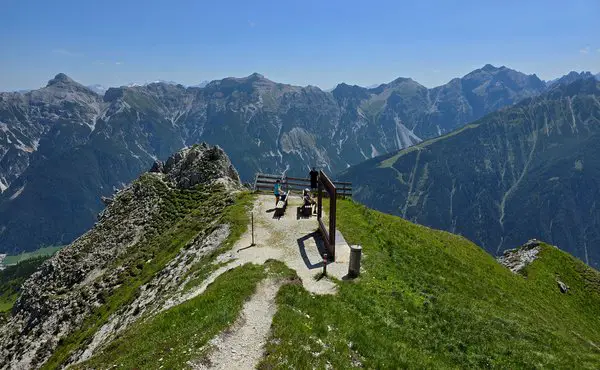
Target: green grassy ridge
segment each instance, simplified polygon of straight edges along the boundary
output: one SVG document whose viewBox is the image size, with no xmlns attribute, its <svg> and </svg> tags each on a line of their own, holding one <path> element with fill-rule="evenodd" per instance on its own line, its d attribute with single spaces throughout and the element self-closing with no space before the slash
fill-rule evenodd
<svg viewBox="0 0 600 370">
<path fill-rule="evenodd" d="M 357 281 L 341 282 L 336 296 L 313 296 L 300 286 L 285 286 L 280 290 L 277 299 L 279 309 L 274 318 L 272 335 L 267 346 L 267 354 L 259 367 L 264 369 L 281 368 L 323 368 L 329 364 L 336 368 L 350 368 L 362 366 L 369 368 L 542 368 L 599 368 L 600 352 L 597 347 L 600 343 L 600 274 L 573 257 L 553 247 L 544 245 L 538 259 L 525 270 L 526 277 L 512 273 L 477 246 L 462 237 L 413 224 L 400 218 L 380 213 L 349 201 L 338 201 L 338 227 L 349 243 L 363 245 L 365 256 L 363 263 L 365 272 Z M 572 288 L 567 294 L 560 293 L 556 281 L 557 277 Z"/>
<path fill-rule="evenodd" d="M 250 220 L 249 213 L 257 196 L 249 192 L 242 192 L 237 195 L 235 203 L 226 209 L 222 218 L 222 222 L 230 225 L 229 235 L 221 246 L 203 258 L 188 270 L 181 280 L 185 281 L 189 276 L 189 280 L 186 284 L 185 289 L 190 289 L 202 283 L 209 274 L 220 267 L 220 265 L 213 263 L 216 257 L 225 251 L 231 249 L 233 246 L 247 230 Z"/>
<path fill-rule="evenodd" d="M 157 315 L 145 321 L 139 321 L 106 346 L 96 355 L 87 361 L 72 367 L 76 369 L 97 368 L 122 368 L 165 369 L 187 368 L 186 363 L 191 360 L 198 361 L 207 355 L 207 344 L 209 340 L 232 325 L 238 317 L 244 303 L 256 290 L 257 283 L 268 276 L 277 277 L 292 282 L 297 279 L 295 273 L 287 268 L 282 262 L 270 260 L 263 265 L 248 264 L 229 270 L 215 280 L 203 294 Z"/>
<path fill-rule="evenodd" d="M 202 347 L 214 336 L 234 322 L 245 300 L 253 294 L 257 284 L 264 276 L 263 267 L 256 265 L 246 265 L 229 271 L 215 280 L 202 295 L 166 311 L 147 321 L 137 324 L 107 346 L 98 355 L 74 368 L 78 369 L 93 368 L 108 368 L 112 367 L 130 369 L 135 368 L 152 369 L 165 368 L 169 369 L 180 368 L 188 361 L 200 357 Z"/>
<path fill-rule="evenodd" d="M 192 189 L 170 189 L 160 180 L 151 175 L 147 174 L 134 182 L 135 190 L 151 194 L 159 194 L 161 201 L 158 216 L 154 219 L 146 238 L 130 249 L 114 263 L 114 267 L 121 266 L 126 268 L 119 274 L 120 286 L 110 294 L 103 297 L 104 304 L 96 309 L 84 322 L 80 329 L 61 339 L 51 358 L 44 364 L 43 369 L 55 369 L 65 362 L 74 351 L 84 346 L 111 315 L 134 300 L 139 295 L 139 287 L 148 282 L 172 260 L 181 249 L 201 233 L 207 234 L 211 232 L 208 227 L 214 220 L 222 217 L 225 209 L 235 203 L 235 199 L 220 185 L 210 186 L 198 186 Z"/>
<path fill-rule="evenodd" d="M 24 252 L 20 254 L 16 255 L 7 255 L 2 262 L 3 265 L 8 266 L 15 265 L 19 263 L 27 260 L 36 258 L 41 257 L 50 257 L 65 246 L 46 246 L 48 247 L 43 247 L 31 252 Z"/>
<path fill-rule="evenodd" d="M 439 136 L 423 141 L 420 143 L 398 151 L 394 154 L 385 154 L 379 157 L 374 158 L 371 160 L 375 163 L 379 161 L 378 168 L 389 168 L 393 166 L 399 158 L 405 155 L 414 151 L 426 149 L 430 145 L 461 133 L 467 130 L 479 127 L 479 120 L 473 123 L 465 125 L 458 129 L 443 135 Z"/>
<path fill-rule="evenodd" d="M 19 295 L 21 286 L 26 279 L 34 273 L 45 260 L 50 257 L 42 255 L 18 262 L 17 264 L 9 266 L 5 269 L 0 271 L 0 315 L 5 315 L 11 310 Z"/>
</svg>

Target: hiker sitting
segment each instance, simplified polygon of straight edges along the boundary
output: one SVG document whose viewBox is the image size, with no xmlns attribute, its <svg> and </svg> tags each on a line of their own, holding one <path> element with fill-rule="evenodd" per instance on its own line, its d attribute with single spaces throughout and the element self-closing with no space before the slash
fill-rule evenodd
<svg viewBox="0 0 600 370">
<path fill-rule="evenodd" d="M 304 206 L 310 206 L 311 208 L 312 213 L 316 213 L 316 201 L 312 198 L 309 188 L 305 189 L 304 188 L 303 195 Z"/>
</svg>

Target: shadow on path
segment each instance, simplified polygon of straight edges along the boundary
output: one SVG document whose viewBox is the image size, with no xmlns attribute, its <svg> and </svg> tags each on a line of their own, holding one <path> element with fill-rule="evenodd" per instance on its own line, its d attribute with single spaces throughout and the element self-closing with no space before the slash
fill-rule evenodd
<svg viewBox="0 0 600 370">
<path fill-rule="evenodd" d="M 323 267 L 323 256 L 326 252 L 326 248 L 319 232 L 312 232 L 298 239 L 297 238 L 297 242 L 300 254 L 305 264 L 308 269 L 315 269 Z M 317 261 L 311 261 L 308 255 L 306 248 L 306 241 L 312 239 L 313 239 L 316 245 L 319 257 Z"/>
</svg>

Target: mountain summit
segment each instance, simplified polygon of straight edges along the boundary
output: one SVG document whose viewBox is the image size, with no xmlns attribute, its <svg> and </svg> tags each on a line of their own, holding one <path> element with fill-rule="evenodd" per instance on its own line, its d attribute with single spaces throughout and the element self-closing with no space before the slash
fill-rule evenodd
<svg viewBox="0 0 600 370">
<path fill-rule="evenodd" d="M 76 84 L 76 82 L 64 73 L 59 73 L 52 79 L 47 83 L 47 87 L 51 86 L 63 84 Z"/>
</svg>

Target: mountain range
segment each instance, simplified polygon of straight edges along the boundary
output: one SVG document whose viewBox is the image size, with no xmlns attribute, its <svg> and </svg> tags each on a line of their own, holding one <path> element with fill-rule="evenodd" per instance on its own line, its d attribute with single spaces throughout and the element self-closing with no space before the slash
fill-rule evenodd
<svg viewBox="0 0 600 370">
<path fill-rule="evenodd" d="M 409 78 L 400 78 L 372 89 L 342 84 L 329 93 L 312 86 L 302 87 L 273 82 L 256 73 L 244 78 L 228 78 L 212 82 L 201 88 L 163 83 L 109 88 L 103 96 L 59 73 L 46 87 L 26 93 L 1 93 L 0 99 L 0 251 L 11 253 L 70 242 L 95 222 L 97 213 L 104 207 L 99 197 L 109 196 L 149 167 L 155 159 L 164 159 L 174 151 L 201 141 L 219 145 L 228 152 L 243 181 L 252 181 L 256 172 L 303 174 L 313 165 L 334 173 L 367 159 L 416 144 L 422 140 L 447 133 L 490 112 L 545 91 L 546 84 L 534 75 L 526 75 L 505 67 L 487 65 L 443 86 L 428 89 Z"/>
<path fill-rule="evenodd" d="M 494 254 L 523 243 L 531 238 L 537 238 L 554 244 L 596 267 L 600 265 L 600 213 L 597 208 L 600 203 L 600 164 L 598 157 L 600 150 L 600 82 L 584 74 L 583 79 L 566 78 L 571 84 L 555 84 L 545 93 L 490 114 L 450 134 L 429 140 L 407 149 L 376 158 L 347 169 L 340 178 L 354 183 L 354 199 L 380 210 L 398 215 L 418 223 L 464 235 Z"/>
</svg>

